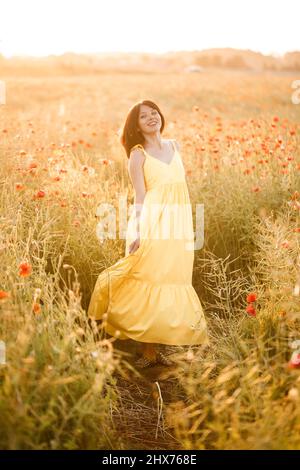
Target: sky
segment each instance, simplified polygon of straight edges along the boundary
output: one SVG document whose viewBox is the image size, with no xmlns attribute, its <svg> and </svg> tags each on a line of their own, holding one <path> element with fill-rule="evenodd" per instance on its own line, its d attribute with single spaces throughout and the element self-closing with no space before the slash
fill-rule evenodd
<svg viewBox="0 0 300 470">
<path fill-rule="evenodd" d="M 240 49 L 249 49 L 266 54 L 281 55 L 289 51 L 300 50 L 300 0 L 139 0 L 0 0 L 0 53 L 6 57 L 19 56 L 46 56 L 50 54 L 59 55 L 68 52 L 82 53 L 121 52 L 151 52 L 158 53 L 228 47 Z"/>
</svg>

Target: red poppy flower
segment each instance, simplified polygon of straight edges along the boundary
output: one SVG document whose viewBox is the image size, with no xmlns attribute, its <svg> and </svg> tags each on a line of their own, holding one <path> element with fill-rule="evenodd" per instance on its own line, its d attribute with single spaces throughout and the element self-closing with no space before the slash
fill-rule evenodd
<svg viewBox="0 0 300 470">
<path fill-rule="evenodd" d="M 251 303 L 256 301 L 257 299 L 257 294 L 255 293 L 251 293 L 247 295 L 247 303 Z"/>
<path fill-rule="evenodd" d="M 256 316 L 256 311 L 253 305 L 254 304 L 249 304 L 246 308 L 246 312 L 251 316 Z"/>
<path fill-rule="evenodd" d="M 19 275 L 23 277 L 26 277 L 30 275 L 32 270 L 32 268 L 30 264 L 26 262 L 21 262 L 19 266 Z"/>
<path fill-rule="evenodd" d="M 39 303 L 35 302 L 34 301 L 32 308 L 32 309 L 35 314 L 39 314 L 41 311 L 41 307 Z"/>
<path fill-rule="evenodd" d="M 288 367 L 291 369 L 300 368 L 300 353 L 296 351 L 292 354 L 292 356 L 288 364 Z"/>
<path fill-rule="evenodd" d="M 38 167 L 36 166 L 38 166 L 36 162 L 31 162 L 28 167 L 28 169 L 33 169 Z"/>
<path fill-rule="evenodd" d="M 8 292 L 1 290 L 0 291 L 0 300 L 4 299 L 9 297 L 10 294 Z"/>
</svg>

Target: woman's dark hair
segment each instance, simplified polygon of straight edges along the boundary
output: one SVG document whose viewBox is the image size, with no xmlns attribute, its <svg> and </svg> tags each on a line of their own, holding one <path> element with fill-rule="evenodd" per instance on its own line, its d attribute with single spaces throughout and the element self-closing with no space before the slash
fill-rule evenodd
<svg viewBox="0 0 300 470">
<path fill-rule="evenodd" d="M 130 156 L 130 152 L 133 147 L 138 144 L 143 145 L 145 140 L 143 134 L 139 129 L 138 122 L 139 114 L 141 105 L 146 105 L 158 111 L 160 115 L 162 123 L 160 130 L 162 134 L 165 124 L 165 120 L 163 115 L 159 108 L 153 101 L 149 100 L 142 100 L 131 107 L 127 116 L 125 122 L 120 140 L 125 149 L 128 159 Z"/>
</svg>

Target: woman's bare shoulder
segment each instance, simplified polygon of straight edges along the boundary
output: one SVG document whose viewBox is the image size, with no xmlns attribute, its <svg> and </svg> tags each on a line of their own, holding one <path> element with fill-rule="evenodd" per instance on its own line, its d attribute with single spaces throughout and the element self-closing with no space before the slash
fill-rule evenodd
<svg viewBox="0 0 300 470">
<path fill-rule="evenodd" d="M 128 161 L 128 168 L 135 168 L 141 166 L 139 165 L 143 165 L 145 158 L 144 150 L 143 150 L 142 146 L 138 145 L 136 145 L 131 149 L 130 154 Z"/>
</svg>

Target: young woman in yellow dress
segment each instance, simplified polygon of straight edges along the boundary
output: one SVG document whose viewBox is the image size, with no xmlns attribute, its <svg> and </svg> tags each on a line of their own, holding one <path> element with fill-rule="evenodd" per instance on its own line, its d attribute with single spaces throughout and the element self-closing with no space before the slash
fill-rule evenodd
<svg viewBox="0 0 300 470">
<path fill-rule="evenodd" d="M 165 124 L 164 116 L 157 105 L 149 100 L 143 100 L 132 107 L 127 116 L 121 138 L 128 160 L 128 171 L 135 191 L 133 210 L 127 225 L 125 256 L 112 266 L 101 272 L 97 280 L 89 305 L 88 314 L 91 319 L 100 320 L 105 312 L 106 316 L 103 326 L 108 333 L 121 339 L 132 339 L 142 344 L 142 356 L 135 364 L 141 367 L 145 367 L 158 363 L 172 365 L 171 361 L 159 351 L 158 344 L 179 345 L 209 345 L 206 319 L 198 296 L 192 284 L 192 277 L 194 258 L 194 237 L 192 213 L 184 166 L 180 154 L 180 147 L 174 139 L 162 139 L 162 134 Z"/>
</svg>

